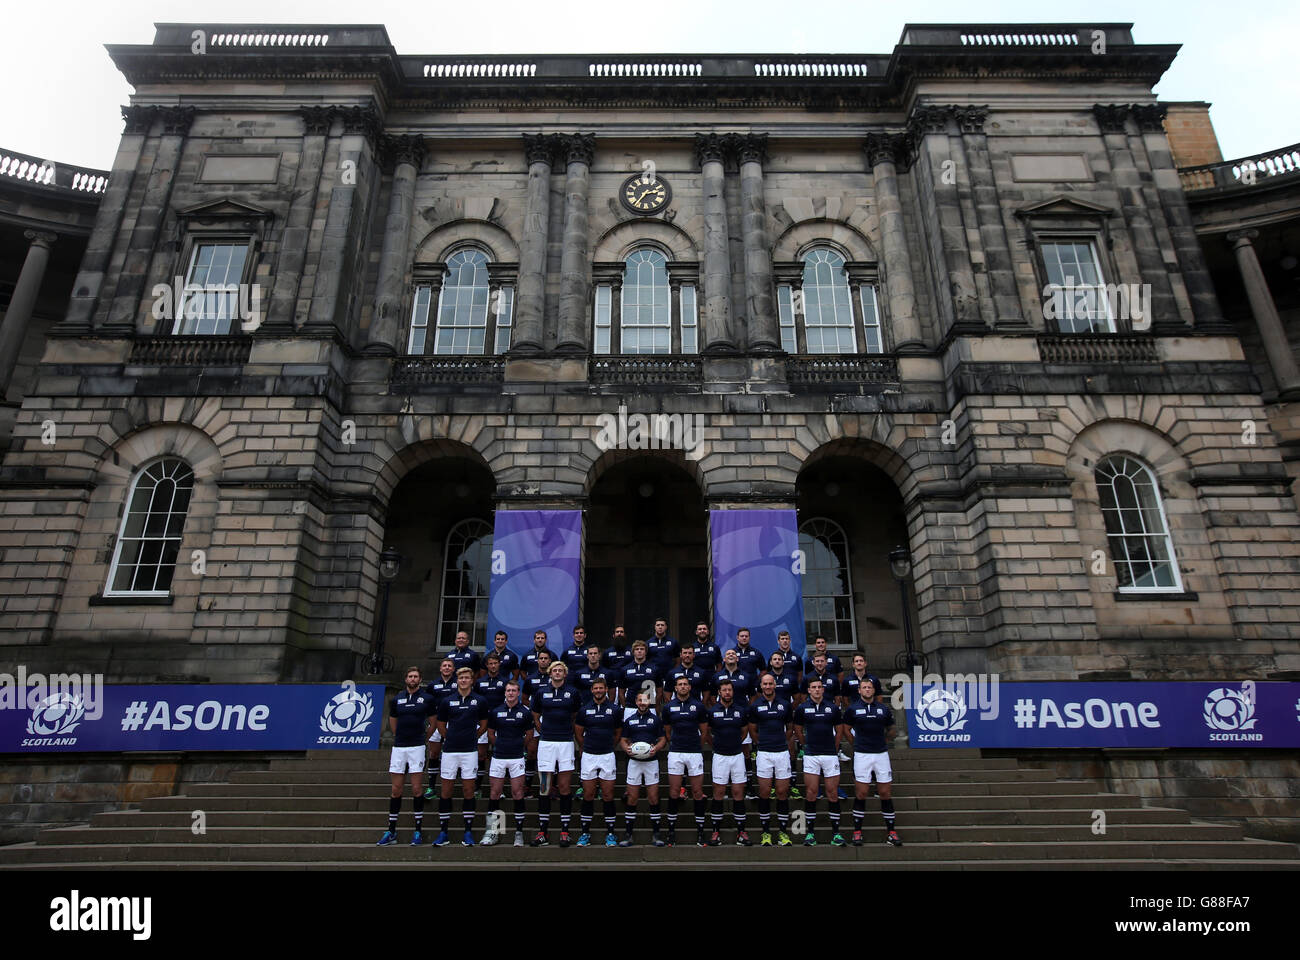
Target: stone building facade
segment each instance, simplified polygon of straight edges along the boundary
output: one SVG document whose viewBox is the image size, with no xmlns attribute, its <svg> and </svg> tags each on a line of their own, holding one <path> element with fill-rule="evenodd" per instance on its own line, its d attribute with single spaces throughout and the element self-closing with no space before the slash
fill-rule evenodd
<svg viewBox="0 0 1300 960">
<path fill-rule="evenodd" d="M 335 679 L 352 675 L 379 631 L 384 547 L 405 557 L 388 596 L 387 649 L 396 660 L 428 664 L 462 623 L 482 634 L 487 604 L 484 554 L 496 510 L 584 510 L 584 619 L 600 639 L 618 619 L 636 636 L 661 612 L 680 636 L 710 610 L 708 511 L 794 509 L 817 570 L 803 579 L 810 626 L 886 671 L 903 645 L 903 613 L 887 555 L 899 543 L 910 552 L 909 615 L 931 669 L 1000 672 L 1005 679 L 1283 678 L 1300 671 L 1300 521 L 1285 453 L 1291 380 L 1268 379 L 1286 330 L 1250 297 L 1227 318 L 1153 89 L 1178 48 L 1133 43 L 1128 24 L 907 27 L 892 54 L 852 56 L 398 56 L 382 27 L 235 27 L 164 23 L 151 44 L 108 48 L 136 92 L 68 300 L 26 381 L 0 472 L 0 641 L 7 659 L 35 668 L 105 672 L 114 681 Z M 694 449 L 605 449 L 599 424 L 619 413 L 700 417 Z M 253 318 L 228 320 L 210 303 L 188 320 L 159 290 L 206 273 L 259 291 Z M 1047 291 L 1063 278 L 1135 296 L 1063 314 Z M 170 513 L 139 493 L 172 496 Z"/>
</svg>

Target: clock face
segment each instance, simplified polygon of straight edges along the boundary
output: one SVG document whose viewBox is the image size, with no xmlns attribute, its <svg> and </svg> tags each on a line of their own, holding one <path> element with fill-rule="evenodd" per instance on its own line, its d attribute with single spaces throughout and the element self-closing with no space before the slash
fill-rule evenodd
<svg viewBox="0 0 1300 960">
<path fill-rule="evenodd" d="M 658 177 L 646 178 L 644 174 L 636 174 L 626 180 L 621 191 L 621 200 L 626 207 L 635 213 L 644 215 L 656 213 L 666 208 L 671 199 L 671 189 L 665 181 Z"/>
</svg>

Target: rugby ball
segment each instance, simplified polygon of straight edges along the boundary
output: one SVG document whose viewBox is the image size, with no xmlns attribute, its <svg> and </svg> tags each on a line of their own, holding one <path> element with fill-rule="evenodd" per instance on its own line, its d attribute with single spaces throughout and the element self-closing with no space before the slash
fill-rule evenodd
<svg viewBox="0 0 1300 960">
<path fill-rule="evenodd" d="M 645 742 L 636 742 L 631 745 L 630 750 L 630 754 L 632 758 L 643 761 L 650 759 L 652 752 L 652 745 Z"/>
</svg>

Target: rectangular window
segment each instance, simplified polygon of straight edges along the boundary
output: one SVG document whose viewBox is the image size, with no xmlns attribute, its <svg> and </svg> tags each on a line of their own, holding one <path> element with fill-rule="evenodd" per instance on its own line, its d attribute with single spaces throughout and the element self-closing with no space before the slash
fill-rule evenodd
<svg viewBox="0 0 1300 960">
<path fill-rule="evenodd" d="M 870 353 L 883 353 L 883 344 L 876 291 L 875 286 L 868 284 L 862 284 L 859 290 L 863 319 L 865 342 L 865 352 Z"/>
<path fill-rule="evenodd" d="M 496 327 L 494 352 L 498 354 L 506 353 L 509 349 L 512 323 L 514 290 L 512 286 L 503 286 L 498 290 L 495 321 Z"/>
<path fill-rule="evenodd" d="M 1043 244 L 1044 265 L 1049 286 L 1048 292 L 1060 333 L 1114 333 L 1115 327 L 1108 301 L 1095 245 L 1090 241 L 1054 241 Z"/>
<path fill-rule="evenodd" d="M 680 289 L 680 304 L 681 348 L 682 354 L 693 354 L 698 353 L 698 317 L 697 312 L 696 289 L 693 284 L 683 284 Z"/>
<path fill-rule="evenodd" d="M 179 335 L 230 335 L 233 320 L 239 321 L 240 288 L 248 251 L 247 243 L 196 243 L 191 254 L 181 306 L 177 311 L 173 333 Z"/>
<path fill-rule="evenodd" d="M 793 304 L 792 287 L 784 284 L 777 287 L 777 297 L 781 343 L 782 348 L 785 352 L 793 354 L 797 352 L 797 342 Z"/>
<path fill-rule="evenodd" d="M 594 312 L 595 338 L 594 352 L 598 354 L 609 354 L 611 347 L 611 319 L 612 287 L 608 285 L 597 285 L 595 292 Z"/>
<path fill-rule="evenodd" d="M 438 355 L 461 355 L 474 354 L 481 355 L 485 352 L 489 291 L 485 284 L 449 284 L 444 284 L 439 301 L 434 353 Z"/>
<path fill-rule="evenodd" d="M 671 352 L 670 290 L 667 283 L 634 283 L 624 282 L 623 286 L 620 318 L 621 352 L 625 354 L 666 354 Z"/>
<path fill-rule="evenodd" d="M 414 301 L 408 350 L 408 354 L 416 356 L 423 355 L 427 333 L 431 294 L 431 287 L 427 285 L 421 285 L 416 288 Z"/>
</svg>

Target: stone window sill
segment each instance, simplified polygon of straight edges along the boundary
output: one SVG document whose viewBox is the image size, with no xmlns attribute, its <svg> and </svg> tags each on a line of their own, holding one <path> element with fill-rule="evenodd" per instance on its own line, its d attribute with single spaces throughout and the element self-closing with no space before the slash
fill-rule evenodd
<svg viewBox="0 0 1300 960">
<path fill-rule="evenodd" d="M 88 600 L 88 606 L 171 606 L 174 602 L 174 596 L 159 597 L 107 596 L 101 595 L 92 596 Z"/>
<path fill-rule="evenodd" d="M 1136 593 L 1115 591 L 1113 595 L 1114 599 L 1121 602 L 1166 602 L 1170 601 L 1185 602 L 1195 602 L 1200 598 L 1196 592 L 1188 591 L 1175 593 L 1167 592 L 1140 592 Z"/>
</svg>

